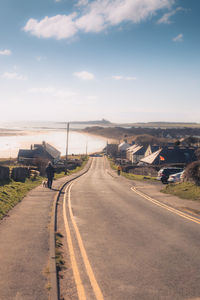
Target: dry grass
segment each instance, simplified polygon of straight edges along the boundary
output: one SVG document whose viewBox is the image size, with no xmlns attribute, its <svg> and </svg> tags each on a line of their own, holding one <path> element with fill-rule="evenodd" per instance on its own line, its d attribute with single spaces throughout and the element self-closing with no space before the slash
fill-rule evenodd
<svg viewBox="0 0 200 300">
<path fill-rule="evenodd" d="M 163 193 L 171 194 L 179 197 L 183 199 L 193 200 L 196 201 L 200 201 L 200 186 L 195 185 L 194 183 L 188 182 L 182 182 L 184 183 L 174 184 L 170 184 L 168 185 L 163 189 L 162 190 Z"/>
</svg>

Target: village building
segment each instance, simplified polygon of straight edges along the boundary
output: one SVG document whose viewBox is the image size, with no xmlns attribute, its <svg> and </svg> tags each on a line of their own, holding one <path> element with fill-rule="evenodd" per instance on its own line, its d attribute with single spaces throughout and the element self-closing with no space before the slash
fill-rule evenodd
<svg viewBox="0 0 200 300">
<path fill-rule="evenodd" d="M 126 156 L 127 160 L 132 161 L 132 154 L 133 152 L 136 148 L 137 147 L 139 146 L 136 144 L 135 144 L 133 145 L 128 148 L 127 148 L 126 152 Z"/>
<path fill-rule="evenodd" d="M 57 163 L 60 159 L 60 154 L 61 154 L 56 148 L 49 144 L 43 141 L 42 144 L 35 144 L 29 149 L 20 149 L 18 155 L 18 162 L 27 165 L 34 164 L 37 159 L 47 160 L 52 162 L 53 164 Z"/>
<path fill-rule="evenodd" d="M 128 160 L 133 164 L 137 163 L 139 162 L 141 158 L 143 158 L 146 151 L 146 147 L 139 145 L 136 144 L 128 148 L 126 152 L 126 156 L 127 160 Z"/>
<path fill-rule="evenodd" d="M 197 158 L 195 154 L 196 148 L 176 147 L 163 147 L 155 152 L 141 159 L 140 162 L 141 163 L 148 165 L 179 165 L 184 166 L 196 160 L 197 160 Z"/>
<path fill-rule="evenodd" d="M 127 150 L 130 146 L 130 144 L 129 144 L 125 141 L 123 141 L 120 145 L 119 143 L 118 150 L 118 151 L 122 152 Z"/>
<path fill-rule="evenodd" d="M 118 151 L 120 158 L 126 158 L 126 152 L 127 150 L 130 146 L 131 145 L 126 142 L 128 141 L 123 141 L 120 145 L 119 143 L 118 150 Z"/>
<path fill-rule="evenodd" d="M 144 157 L 146 157 L 159 150 L 160 148 L 160 146 L 158 145 L 149 145 L 146 150 L 144 154 Z"/>
<path fill-rule="evenodd" d="M 131 156 L 131 162 L 134 164 L 138 163 L 144 156 L 144 155 L 146 151 L 146 147 L 142 146 L 138 146 L 132 151 Z"/>
</svg>

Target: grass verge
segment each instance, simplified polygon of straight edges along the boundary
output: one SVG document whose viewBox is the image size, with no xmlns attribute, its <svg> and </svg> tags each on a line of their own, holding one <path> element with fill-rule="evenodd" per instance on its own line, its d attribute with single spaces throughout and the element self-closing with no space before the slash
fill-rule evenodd
<svg viewBox="0 0 200 300">
<path fill-rule="evenodd" d="M 184 183 L 174 184 L 170 184 L 168 185 L 163 189 L 160 191 L 167 194 L 171 194 L 179 197 L 183 199 L 193 200 L 196 201 L 200 201 L 200 186 L 195 185 L 194 183 L 188 182 L 182 182 Z"/>
<path fill-rule="evenodd" d="M 68 170 L 67 175 L 68 176 L 74 173 L 81 171 L 85 166 L 89 159 L 89 157 L 86 157 L 83 161 L 81 165 L 82 166 L 79 166 L 72 170 Z M 60 172 L 62 173 L 55 173 L 54 178 L 56 180 L 65 176 L 66 176 L 65 172 Z"/>
<path fill-rule="evenodd" d="M 66 269 L 65 264 L 65 262 L 63 256 L 62 247 L 63 245 L 62 240 L 63 236 L 60 232 L 56 232 L 56 236 L 55 234 L 56 240 L 55 255 L 56 263 L 56 267 L 58 272 L 60 272 L 65 269 Z"/>
<path fill-rule="evenodd" d="M 10 209 L 14 207 L 17 203 L 21 201 L 30 190 L 41 184 L 41 183 L 43 179 L 42 177 L 38 177 L 36 180 L 26 179 L 25 183 L 20 182 L 16 182 L 12 180 L 10 180 L 10 182 L 5 183 L 1 182 L 0 189 L 0 219 L 1 219 L 7 214 Z"/>
<path fill-rule="evenodd" d="M 27 178 L 25 182 L 16 182 L 12 180 L 10 180 L 6 182 L 0 182 L 0 219 L 2 219 L 9 211 L 11 209 L 24 198 L 29 191 L 41 184 L 44 179 L 43 177 L 37 177 L 36 179 L 32 180 L 33 179 L 28 179 Z M 79 171 L 83 169 L 86 164 L 89 158 L 85 158 L 81 166 L 75 169 L 68 172 L 68 176 Z M 64 172 L 60 173 L 56 173 L 55 175 L 55 179 L 58 179 L 64 176 L 66 176 Z"/>
</svg>

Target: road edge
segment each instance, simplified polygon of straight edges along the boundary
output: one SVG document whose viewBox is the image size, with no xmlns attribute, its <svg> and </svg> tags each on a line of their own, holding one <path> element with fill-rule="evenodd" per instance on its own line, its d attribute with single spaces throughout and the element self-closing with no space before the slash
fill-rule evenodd
<svg viewBox="0 0 200 300">
<path fill-rule="evenodd" d="M 84 169 L 79 172 L 81 173 L 73 174 L 71 178 L 67 179 L 65 183 L 60 186 L 59 190 L 56 194 L 54 198 L 51 214 L 50 228 L 49 243 L 49 264 L 50 282 L 49 299 L 52 300 L 59 300 L 59 291 L 58 276 L 56 266 L 56 256 L 55 252 L 56 240 L 56 236 L 55 236 L 57 225 L 57 207 L 58 203 L 61 193 L 65 186 L 74 180 L 80 177 L 89 171 L 90 168 L 92 163 L 92 159 L 90 160 L 89 160 Z"/>
</svg>

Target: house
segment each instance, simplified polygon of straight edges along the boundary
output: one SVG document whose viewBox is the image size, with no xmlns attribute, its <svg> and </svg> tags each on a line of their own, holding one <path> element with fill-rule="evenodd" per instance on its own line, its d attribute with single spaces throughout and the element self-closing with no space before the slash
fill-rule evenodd
<svg viewBox="0 0 200 300">
<path fill-rule="evenodd" d="M 137 163 L 139 162 L 141 158 L 143 158 L 145 154 L 147 149 L 146 148 L 146 147 L 140 145 L 134 144 L 134 145 L 128 148 L 126 152 L 126 158 L 133 163 Z"/>
<path fill-rule="evenodd" d="M 129 144 L 125 141 L 123 141 L 120 145 L 119 143 L 118 150 L 118 151 L 122 152 L 127 150 L 130 146 L 130 144 Z"/>
<path fill-rule="evenodd" d="M 131 162 L 135 164 L 136 163 L 137 163 L 143 158 L 146 151 L 146 147 L 138 145 L 137 146 L 132 152 L 131 155 Z"/>
<path fill-rule="evenodd" d="M 195 154 L 196 148 L 176 147 L 163 147 L 148 156 L 145 157 L 140 160 L 141 163 L 149 165 L 181 165 L 183 166 L 196 160 L 197 159 Z"/>
<path fill-rule="evenodd" d="M 127 148 L 126 152 L 126 156 L 127 160 L 132 161 L 132 153 L 135 149 L 135 148 L 139 146 L 136 144 L 133 145 L 128 148 Z"/>
<path fill-rule="evenodd" d="M 129 147 L 130 147 L 130 144 L 127 143 L 127 141 L 123 141 L 118 147 L 118 153 L 120 158 L 124 158 L 125 160 L 126 156 L 126 152 Z"/>
<path fill-rule="evenodd" d="M 144 154 L 144 157 L 148 156 L 157 151 L 161 148 L 160 147 L 159 145 L 149 145 L 146 150 Z"/>
<path fill-rule="evenodd" d="M 30 149 L 20 149 L 18 155 L 18 161 L 19 163 L 30 164 L 34 164 L 35 160 L 38 159 L 48 160 L 52 162 L 52 163 L 56 163 L 60 158 L 60 154 L 61 154 L 56 148 L 49 144 L 43 141 L 42 144 L 34 144 L 34 146 L 32 146 L 32 144 Z"/>
</svg>

